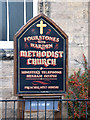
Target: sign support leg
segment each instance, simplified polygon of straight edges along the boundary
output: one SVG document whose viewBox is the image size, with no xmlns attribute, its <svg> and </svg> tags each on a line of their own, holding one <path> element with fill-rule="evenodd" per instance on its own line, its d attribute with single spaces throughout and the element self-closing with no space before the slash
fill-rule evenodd
<svg viewBox="0 0 90 120">
<path fill-rule="evenodd" d="M 25 105 L 25 101 L 18 101 L 18 105 L 17 116 L 18 119 L 21 120 L 23 119 L 24 120 L 24 115 Z M 18 100 L 23 100 L 23 98 L 22 97 L 18 97 Z"/>
<path fill-rule="evenodd" d="M 60 101 L 58 101 L 58 111 L 55 111 L 55 120 L 59 119 L 60 120 L 61 120 L 62 114 L 62 102 Z M 60 96 L 60 99 L 62 99 L 62 96 Z"/>
</svg>

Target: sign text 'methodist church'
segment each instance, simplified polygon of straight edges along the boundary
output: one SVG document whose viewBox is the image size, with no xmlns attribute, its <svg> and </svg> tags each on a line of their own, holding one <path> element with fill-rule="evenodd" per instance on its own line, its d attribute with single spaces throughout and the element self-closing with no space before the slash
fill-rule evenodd
<svg viewBox="0 0 90 120">
<path fill-rule="evenodd" d="M 14 37 L 14 46 L 15 52 L 14 56 L 15 60 L 14 65 L 14 73 L 15 73 L 14 77 L 15 95 L 21 96 L 28 95 L 26 96 L 32 95 L 30 96 L 37 95 L 60 95 L 66 92 L 66 83 L 68 68 L 67 64 L 68 44 L 68 39 L 67 35 L 63 32 L 59 26 L 57 26 L 55 22 L 54 22 L 49 18 L 43 14 L 41 14 L 28 21 L 26 25 L 25 25 L 18 31 Z"/>
</svg>

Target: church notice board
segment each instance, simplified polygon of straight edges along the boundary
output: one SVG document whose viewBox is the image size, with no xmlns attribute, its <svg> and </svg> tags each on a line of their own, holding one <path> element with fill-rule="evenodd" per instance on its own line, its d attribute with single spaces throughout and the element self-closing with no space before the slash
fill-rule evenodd
<svg viewBox="0 0 90 120">
<path fill-rule="evenodd" d="M 14 56 L 14 89 L 15 95 L 22 96 L 42 96 L 46 95 L 57 96 L 66 93 L 66 86 L 67 82 L 66 81 L 68 77 L 68 38 L 67 36 L 61 28 L 54 22 L 49 18 L 43 14 L 39 14 L 39 15 L 35 17 L 28 21 L 26 25 L 25 25 L 15 34 L 14 39 L 14 51 L 15 49 Z"/>
</svg>

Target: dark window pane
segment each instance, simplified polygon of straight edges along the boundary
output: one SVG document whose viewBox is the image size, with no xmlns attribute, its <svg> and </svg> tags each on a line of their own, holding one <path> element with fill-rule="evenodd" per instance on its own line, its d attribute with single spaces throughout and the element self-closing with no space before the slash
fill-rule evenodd
<svg viewBox="0 0 90 120">
<path fill-rule="evenodd" d="M 7 41 L 7 3 L 6 2 L 2 2 L 2 41 Z"/>
<path fill-rule="evenodd" d="M 10 36 L 9 34 L 10 38 L 9 40 L 12 41 L 13 39 L 14 34 L 23 26 L 24 22 L 24 3 L 22 2 L 9 2 L 9 19 L 10 23 L 9 21 L 10 25 L 9 23 L 10 29 L 9 27 L 10 31 Z"/>
<path fill-rule="evenodd" d="M 26 21 L 30 20 L 33 16 L 33 2 L 27 2 L 26 5 L 26 19 L 27 17 Z"/>
</svg>

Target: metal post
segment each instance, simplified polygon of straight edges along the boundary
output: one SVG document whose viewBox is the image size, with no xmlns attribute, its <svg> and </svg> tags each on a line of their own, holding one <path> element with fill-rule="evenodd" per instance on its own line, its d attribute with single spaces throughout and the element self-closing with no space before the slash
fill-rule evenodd
<svg viewBox="0 0 90 120">
<path fill-rule="evenodd" d="M 30 101 L 30 120 L 31 120 L 31 99 Z"/>
<path fill-rule="evenodd" d="M 87 120 L 87 101 L 86 103 L 86 120 Z"/>
<path fill-rule="evenodd" d="M 63 107 L 63 102 L 61 100 L 61 120 L 62 120 L 62 119 L 63 115 L 62 117 Z"/>
<path fill-rule="evenodd" d="M 24 118 L 24 101 L 22 101 L 22 118 Z"/>
<path fill-rule="evenodd" d="M 74 120 L 74 100 L 73 102 L 73 120 Z"/>
<path fill-rule="evenodd" d="M 38 120 L 39 116 L 39 107 L 38 104 L 39 106 L 38 102 L 40 101 L 37 101 L 37 120 Z"/>
<path fill-rule="evenodd" d="M 67 120 L 68 118 L 68 100 L 67 102 Z"/>
<path fill-rule="evenodd" d="M 46 99 L 45 101 L 45 120 L 46 120 Z"/>
<path fill-rule="evenodd" d="M 54 109 L 55 106 L 54 105 L 55 101 L 53 101 L 53 120 L 54 120 L 54 111 L 55 107 Z"/>
<path fill-rule="evenodd" d="M 14 120 L 15 120 L 15 100 L 14 102 Z"/>
<path fill-rule="evenodd" d="M 79 119 L 81 119 L 81 102 L 79 102 Z"/>
<path fill-rule="evenodd" d="M 5 101 L 5 120 L 7 119 L 7 101 Z"/>
</svg>

